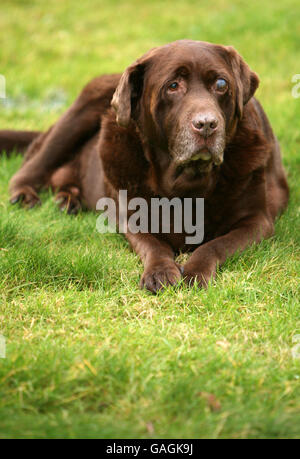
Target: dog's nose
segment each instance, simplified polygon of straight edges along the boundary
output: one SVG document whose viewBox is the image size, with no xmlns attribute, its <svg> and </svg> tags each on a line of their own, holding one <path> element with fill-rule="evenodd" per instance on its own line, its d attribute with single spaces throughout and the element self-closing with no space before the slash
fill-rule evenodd
<svg viewBox="0 0 300 459">
<path fill-rule="evenodd" d="M 208 137 L 212 135 L 216 130 L 218 125 L 218 120 L 212 115 L 208 114 L 206 115 L 199 115 L 195 117 L 192 121 L 192 125 L 193 129 L 197 131 L 198 133 L 204 137 Z"/>
</svg>

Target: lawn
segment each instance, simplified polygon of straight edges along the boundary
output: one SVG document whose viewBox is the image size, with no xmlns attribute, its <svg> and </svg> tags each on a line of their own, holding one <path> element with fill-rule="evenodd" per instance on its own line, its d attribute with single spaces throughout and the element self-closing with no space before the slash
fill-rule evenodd
<svg viewBox="0 0 300 459">
<path fill-rule="evenodd" d="M 0 332 L 6 339 L 6 359 L 0 359 L 0 438 L 300 438 L 300 361 L 295 350 L 295 335 L 300 334 L 300 128 L 300 99 L 292 98 L 292 76 L 300 73 L 300 5 L 298 0 L 208 1 L 104 0 L 70 1 L 52 0 L 1 0 L 1 22 L 0 73 L 6 77 L 7 100 L 0 100 L 0 128 L 45 129 L 69 106 L 85 83 L 98 74 L 121 71 L 149 48 L 180 38 L 200 39 L 235 46 L 262 79 L 258 95 L 279 138 L 291 189 L 289 210 L 276 222 L 276 236 L 227 261 L 208 291 L 186 288 L 168 289 L 156 297 L 137 287 L 143 266 L 120 234 L 99 235 L 96 230 L 96 214 L 86 212 L 72 218 L 58 211 L 49 192 L 44 193 L 42 207 L 27 212 L 8 204 L 8 182 L 23 160 L 18 156 L 8 159 L 2 154 L 0 163 Z"/>
</svg>

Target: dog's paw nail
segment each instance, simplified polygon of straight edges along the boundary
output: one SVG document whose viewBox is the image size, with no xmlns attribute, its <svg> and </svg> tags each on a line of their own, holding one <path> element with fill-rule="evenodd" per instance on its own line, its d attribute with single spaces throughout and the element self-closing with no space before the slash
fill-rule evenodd
<svg viewBox="0 0 300 459">
<path fill-rule="evenodd" d="M 10 200 L 10 202 L 12 205 L 16 204 L 22 199 L 22 195 L 19 195 L 15 197 Z"/>
<path fill-rule="evenodd" d="M 42 203 L 38 200 L 39 201 L 34 201 L 30 203 L 29 203 L 27 208 L 29 209 L 33 209 L 34 207 L 42 205 L 40 204 Z"/>
</svg>

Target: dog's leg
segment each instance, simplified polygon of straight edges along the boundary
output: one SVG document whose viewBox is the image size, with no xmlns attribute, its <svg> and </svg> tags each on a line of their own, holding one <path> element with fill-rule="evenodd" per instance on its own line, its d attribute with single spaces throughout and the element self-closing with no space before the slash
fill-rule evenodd
<svg viewBox="0 0 300 459">
<path fill-rule="evenodd" d="M 213 279 L 216 273 L 217 267 L 223 264 L 228 257 L 239 251 L 243 251 L 249 246 L 254 243 L 259 243 L 262 239 L 270 237 L 274 232 L 274 226 L 271 219 L 264 214 L 259 214 L 243 220 L 238 224 L 228 233 L 202 245 L 195 250 L 183 268 L 183 276 L 186 283 L 191 284 L 195 282 L 200 286 L 207 287 L 209 281 Z"/>
<path fill-rule="evenodd" d="M 51 130 L 42 143 L 39 149 L 35 148 L 34 155 L 30 150 L 26 156 L 26 160 L 22 167 L 12 179 L 10 184 L 11 202 L 15 203 L 21 200 L 26 204 L 35 202 L 37 193 L 42 187 L 47 185 L 51 176 L 56 169 L 69 162 L 76 153 L 77 148 L 84 139 L 91 131 L 94 132 L 98 126 L 99 118 L 95 112 L 87 107 L 83 111 L 79 113 L 75 104 L 66 113 Z"/>
<path fill-rule="evenodd" d="M 33 147 L 26 155 L 26 160 L 22 167 L 15 175 L 10 182 L 11 202 L 14 203 L 21 201 L 31 207 L 38 202 L 37 197 L 38 191 L 43 187 L 48 186 L 50 178 L 55 170 L 72 160 L 80 146 L 100 129 L 101 115 L 106 111 L 109 106 L 114 87 L 107 88 L 107 87 L 102 88 L 100 79 L 89 84 L 70 108 L 52 128 L 48 132 L 44 137 L 42 142 L 39 143 L 39 138 Z"/>
<path fill-rule="evenodd" d="M 65 211 L 69 214 L 77 214 L 82 207 L 81 200 L 81 191 L 79 174 L 80 168 L 80 155 L 78 155 L 73 161 L 56 170 L 52 176 L 50 181 L 50 185 L 54 193 L 56 193 L 55 201 L 61 211 Z"/>
<path fill-rule="evenodd" d="M 133 249 L 141 258 L 144 264 L 144 272 L 140 282 L 140 286 L 149 290 L 154 293 L 156 293 L 164 287 L 170 285 L 174 285 L 180 280 L 181 276 L 180 267 L 174 262 L 174 253 L 171 247 L 166 243 L 147 233 L 136 233 L 138 234 L 127 233 L 126 237 L 130 243 Z"/>
</svg>

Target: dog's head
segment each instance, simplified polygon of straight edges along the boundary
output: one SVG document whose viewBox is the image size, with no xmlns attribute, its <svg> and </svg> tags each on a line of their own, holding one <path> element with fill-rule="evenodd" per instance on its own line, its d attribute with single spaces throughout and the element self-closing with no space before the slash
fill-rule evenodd
<svg viewBox="0 0 300 459">
<path fill-rule="evenodd" d="M 174 166 L 174 173 L 193 181 L 210 173 L 213 167 L 218 167 L 222 162 L 227 139 L 231 137 L 238 120 L 242 118 L 244 106 L 254 94 L 259 82 L 257 75 L 251 71 L 238 53 L 231 47 L 221 46 L 199 41 L 182 40 L 158 48 L 154 48 L 127 68 L 122 76 L 113 98 L 112 105 L 116 111 L 118 124 L 126 128 L 131 120 L 135 121 L 144 140 L 164 156 L 164 167 L 167 167 L 166 161 Z"/>
</svg>

